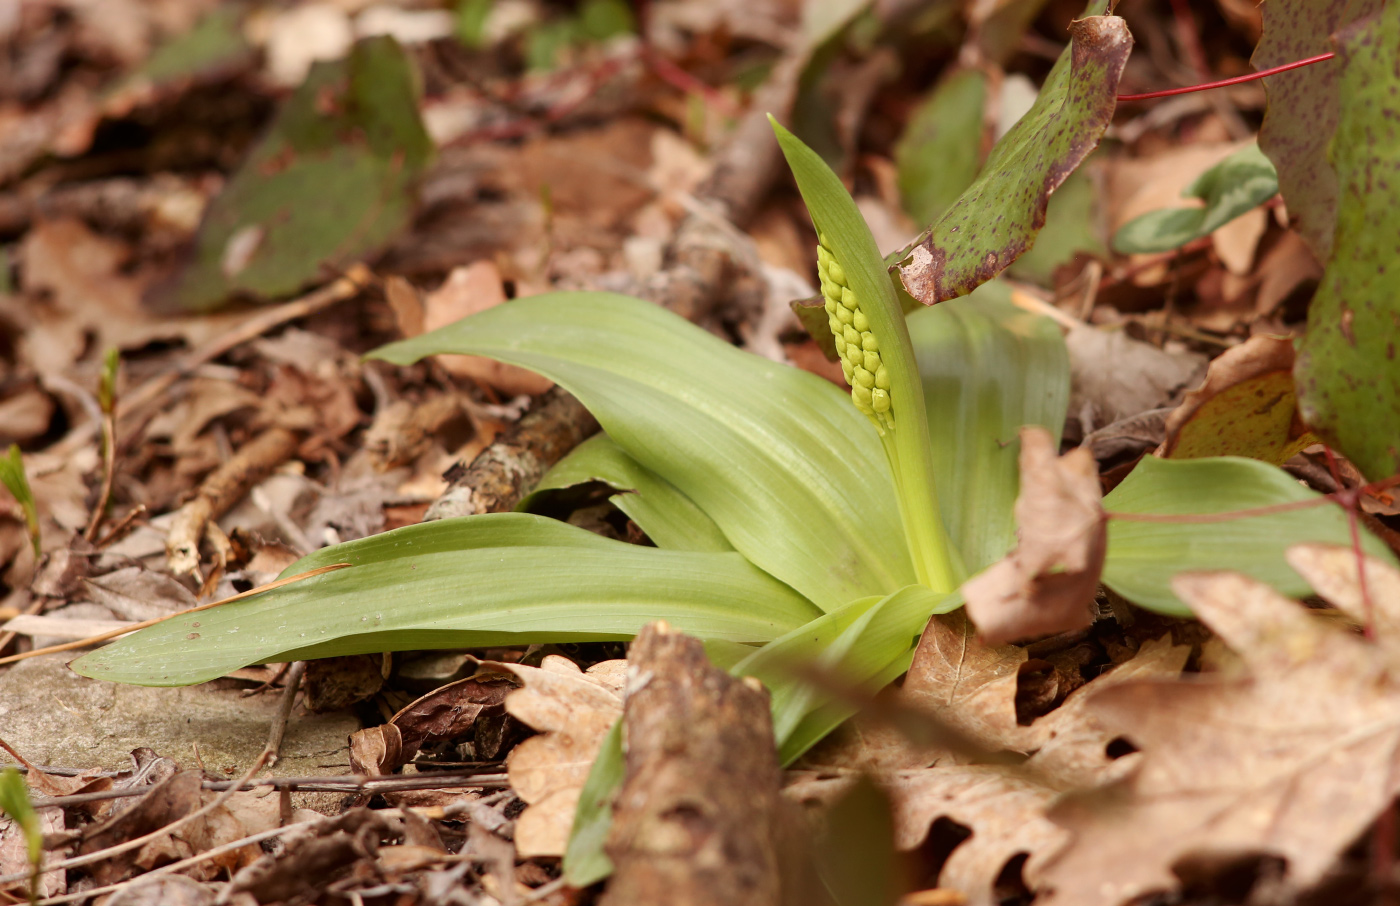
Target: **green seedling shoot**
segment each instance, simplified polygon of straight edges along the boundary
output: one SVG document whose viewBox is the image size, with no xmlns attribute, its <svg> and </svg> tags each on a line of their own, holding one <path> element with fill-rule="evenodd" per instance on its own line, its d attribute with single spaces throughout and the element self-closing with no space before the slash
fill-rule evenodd
<svg viewBox="0 0 1400 906">
<path fill-rule="evenodd" d="M 0 811 L 9 817 L 23 834 L 26 846 L 26 857 L 32 868 L 28 896 L 31 903 L 38 903 L 39 881 L 42 867 L 43 845 L 43 835 L 39 819 L 30 799 L 27 785 L 22 775 L 12 767 L 0 772 Z"/>
</svg>

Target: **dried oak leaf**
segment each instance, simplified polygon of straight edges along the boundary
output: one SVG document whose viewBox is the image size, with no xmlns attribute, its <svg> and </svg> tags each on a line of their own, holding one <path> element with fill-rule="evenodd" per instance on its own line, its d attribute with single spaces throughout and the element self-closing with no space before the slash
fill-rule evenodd
<svg viewBox="0 0 1400 906">
<path fill-rule="evenodd" d="M 519 815 L 514 835 L 519 856 L 563 856 L 581 790 L 606 734 L 622 713 L 625 660 L 602 662 L 585 672 L 564 657 L 549 655 L 538 668 L 515 664 L 489 663 L 484 666 L 515 676 L 524 684 L 504 699 L 507 712 L 541 733 L 517 745 L 506 759 L 510 785 L 529 807 Z"/>
<path fill-rule="evenodd" d="M 1400 607 L 1385 602 L 1400 602 L 1400 571 L 1374 557 L 1368 556 L 1364 558 L 1364 576 L 1369 606 L 1363 597 L 1358 574 L 1358 559 L 1354 550 L 1348 547 L 1320 544 L 1301 544 L 1288 548 L 1286 560 L 1322 597 L 1359 623 L 1370 625 L 1376 642 L 1390 648 L 1400 648 Z"/>
<path fill-rule="evenodd" d="M 1042 870 L 1046 903 L 1111 906 L 1178 887 L 1178 871 L 1199 859 L 1269 854 L 1287 860 L 1286 882 L 1303 889 L 1315 883 L 1400 792 L 1400 672 L 1395 671 L 1394 643 L 1374 644 L 1327 623 L 1261 582 L 1230 572 L 1179 575 L 1172 587 L 1241 659 L 1246 674 L 1188 681 L 1129 681 L 1094 694 L 1087 707 L 1096 719 L 1126 736 L 1142 750 L 1138 767 L 1130 776 L 1099 793 L 1067 797 L 1050 812 L 1051 819 L 1073 833 L 1073 842 Z M 1394 621 L 1400 598 L 1372 598 Z"/>
<path fill-rule="evenodd" d="M 952 765 L 902 772 L 884 781 L 893 803 L 897 849 L 909 851 L 924 841 L 934 820 L 945 817 L 971 830 L 971 836 L 956 846 L 939 873 L 937 885 L 964 893 L 968 906 L 994 906 L 1001 901 L 994 888 L 1008 863 L 1021 854 L 1029 855 L 1024 870 L 1027 880 L 1033 879 L 1039 863 L 1065 843 L 1067 832 L 1047 819 L 1044 813 L 1058 791 L 1037 781 L 1034 777 L 1014 767 L 995 765 Z"/>
<path fill-rule="evenodd" d="M 1057 458 L 1052 435 L 1042 427 L 1028 426 L 1021 430 L 1020 474 L 1022 486 L 1015 505 L 1019 544 L 1009 555 L 962 586 L 968 612 L 986 643 L 993 645 L 1017 639 L 1085 628 L 1092 623 L 1091 605 L 1105 557 L 1107 537 L 1106 519 L 1101 507 L 1097 465 L 1089 449 L 1079 448 Z"/>
<path fill-rule="evenodd" d="M 1318 439 L 1305 428 L 1298 414 L 1293 378 L 1294 348 L 1291 338 L 1260 335 L 1226 351 L 1210 363 L 1204 384 L 1186 394 L 1182 404 L 1166 418 L 1166 438 L 1157 455 L 1179 459 L 1232 455 L 1243 456 L 1280 464 Z"/>
</svg>

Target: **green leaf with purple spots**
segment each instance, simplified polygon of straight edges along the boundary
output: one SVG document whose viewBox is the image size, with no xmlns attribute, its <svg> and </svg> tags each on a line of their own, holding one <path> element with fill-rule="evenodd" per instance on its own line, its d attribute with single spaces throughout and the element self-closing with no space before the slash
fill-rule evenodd
<svg viewBox="0 0 1400 906">
<path fill-rule="evenodd" d="M 1112 118 L 1119 78 L 1133 42 L 1123 19 L 1106 14 L 1107 0 L 1094 0 L 1083 18 L 1071 24 L 1071 42 L 1049 74 L 1033 107 L 994 147 L 978 178 L 921 238 L 900 265 L 900 277 L 912 296 L 927 305 L 964 295 L 1000 272 L 1031 247 L 1044 222 L 1050 196 L 1097 145 Z"/>
<path fill-rule="evenodd" d="M 433 154 L 432 143 L 419 118 L 417 77 L 411 60 L 391 37 L 375 37 L 357 43 L 346 60 L 317 63 L 301 86 L 286 102 L 269 131 L 210 205 L 198 232 L 192 260 L 172 285 L 157 292 L 157 301 L 176 308 L 203 310 L 215 308 L 235 296 L 270 298 L 295 293 L 307 284 L 336 272 L 382 248 L 407 225 L 415 207 L 415 182 Z"/>
<path fill-rule="evenodd" d="M 1274 75 L 1264 80 L 1269 105 L 1259 132 L 1259 146 L 1277 168 L 1281 193 L 1301 235 L 1322 261 L 1330 254 L 1337 213 L 1338 178 L 1328 158 L 1328 148 L 1338 124 L 1338 80 L 1342 67 L 1334 60 Z M 1331 36 L 1342 26 L 1377 13 L 1386 0 L 1270 0 L 1262 5 L 1263 33 L 1251 61 L 1260 70 L 1326 53 L 1335 49 Z"/>
<path fill-rule="evenodd" d="M 1372 481 L 1400 472 L 1400 308 L 1400 91 L 1400 4 L 1391 3 L 1376 18 L 1347 27 L 1337 35 L 1340 67 L 1338 125 L 1330 151 L 1339 184 L 1333 251 L 1308 315 L 1308 330 L 1301 343 L 1295 370 L 1301 415 L 1311 428 L 1339 449 Z"/>
</svg>

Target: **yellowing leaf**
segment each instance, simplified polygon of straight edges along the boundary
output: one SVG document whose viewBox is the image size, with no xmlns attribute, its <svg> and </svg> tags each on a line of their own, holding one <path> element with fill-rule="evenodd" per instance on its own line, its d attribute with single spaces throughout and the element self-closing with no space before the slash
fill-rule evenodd
<svg viewBox="0 0 1400 906">
<path fill-rule="evenodd" d="M 1297 416 L 1293 374 L 1294 353 L 1291 339 L 1261 335 L 1232 348 L 1211 362 L 1204 384 L 1187 394 L 1182 404 L 1167 417 L 1163 457 L 1174 459 L 1189 459 L 1215 456 L 1242 456 L 1279 464 L 1317 441 Z"/>
</svg>

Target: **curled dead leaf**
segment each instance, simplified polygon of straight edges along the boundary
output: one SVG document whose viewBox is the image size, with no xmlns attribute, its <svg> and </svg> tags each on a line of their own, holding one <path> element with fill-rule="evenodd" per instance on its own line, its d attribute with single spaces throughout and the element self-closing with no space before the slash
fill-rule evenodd
<svg viewBox="0 0 1400 906">
<path fill-rule="evenodd" d="M 1091 604 L 1103 564 L 1107 541 L 1106 518 L 1100 505 L 1101 496 L 1096 462 L 1087 448 L 1078 448 L 1057 458 L 1052 438 L 1044 428 L 1029 426 L 1022 429 L 1020 462 L 1021 488 L 1015 506 L 1019 545 L 1006 557 L 962 586 L 970 618 L 976 623 L 983 640 L 992 645 L 1021 638 L 1083 628 L 1092 623 Z"/>
</svg>

